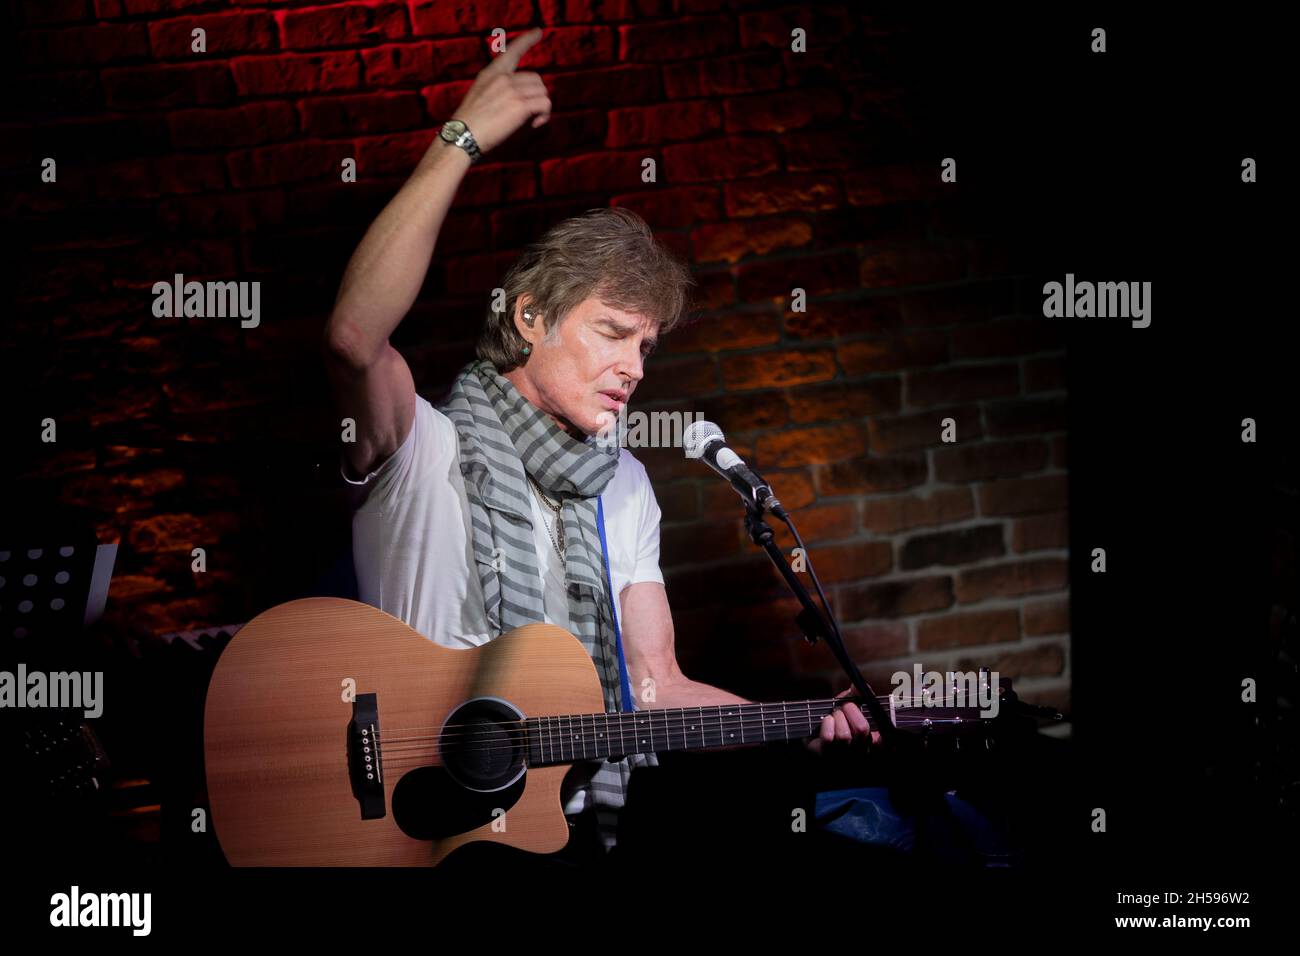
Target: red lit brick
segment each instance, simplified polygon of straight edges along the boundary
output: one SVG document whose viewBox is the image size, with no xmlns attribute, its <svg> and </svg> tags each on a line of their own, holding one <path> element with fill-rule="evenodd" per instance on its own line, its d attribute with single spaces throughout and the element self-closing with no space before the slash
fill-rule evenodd
<svg viewBox="0 0 1300 956">
<path fill-rule="evenodd" d="M 819 491 L 825 495 L 872 493 L 900 490 L 922 484 L 927 478 L 927 468 L 924 456 L 901 456 L 882 458 L 869 455 L 817 467 L 817 480 Z"/>
<path fill-rule="evenodd" d="M 646 155 L 643 151 L 594 153 L 581 156 L 545 160 L 540 163 L 542 190 L 545 195 L 627 189 L 641 184 L 642 162 Z"/>
<path fill-rule="evenodd" d="M 854 254 L 845 252 L 832 252 L 742 264 L 734 268 L 742 301 L 776 300 L 788 306 L 794 289 L 802 289 L 807 297 L 830 294 L 856 288 L 857 284 L 854 274 L 856 263 Z"/>
<path fill-rule="evenodd" d="M 155 108 L 220 103 L 230 101 L 236 92 L 229 68 L 225 63 L 200 63 L 172 66 L 153 66 L 104 70 L 101 75 L 107 104 L 114 109 L 122 108 L 151 107 Z"/>
<path fill-rule="evenodd" d="M 788 218 L 776 218 L 764 220 L 707 224 L 692 230 L 691 239 L 695 251 L 694 262 L 722 261 L 735 262 L 748 256 L 759 256 L 784 249 L 800 248 L 810 244 L 813 231 L 807 222 Z"/>
<path fill-rule="evenodd" d="M 405 4 L 375 2 L 301 8 L 276 13 L 284 48 L 289 49 L 307 49 L 377 43 L 405 38 L 408 34 Z"/>
<path fill-rule="evenodd" d="M 929 577 L 851 585 L 840 588 L 837 603 L 840 618 L 846 622 L 872 618 L 895 618 L 945 609 L 953 604 L 952 580 L 947 576 Z"/>
<path fill-rule="evenodd" d="M 833 177 L 820 174 L 782 174 L 774 176 L 726 183 L 722 188 L 728 216 L 744 217 L 792 211 L 805 212 L 838 208 L 840 201 L 840 190 Z"/>
<path fill-rule="evenodd" d="M 794 421 L 802 423 L 871 416 L 898 410 L 901 388 L 898 378 L 875 378 L 865 382 L 849 384 L 838 382 L 831 384 L 792 390 L 789 399 L 790 413 Z"/>
<path fill-rule="evenodd" d="M 833 120 L 841 116 L 842 108 L 838 96 L 822 90 L 791 90 L 731 98 L 724 101 L 726 132 L 731 133 L 761 131 L 779 133 Z"/>
<path fill-rule="evenodd" d="M 297 132 L 297 116 L 291 104 L 280 102 L 251 103 L 230 109 L 198 109 L 171 112 L 167 118 L 170 125 L 172 141 L 178 148 L 193 149 L 212 149 L 263 144 L 293 137 Z"/>
<path fill-rule="evenodd" d="M 966 406 L 958 408 L 944 408 L 933 411 L 899 416 L 875 416 L 869 423 L 872 451 L 878 454 L 887 454 L 943 445 L 944 419 L 953 418 L 955 437 L 964 443 L 982 437 L 979 408 L 975 406 Z"/>
<path fill-rule="evenodd" d="M 979 487 L 980 511 L 986 515 L 1013 515 L 1064 510 L 1067 503 L 1067 480 L 1065 475 L 1050 475 L 1041 477 L 1003 480 Z"/>
<path fill-rule="evenodd" d="M 232 184 L 237 188 L 256 187 L 296 181 L 324 175 L 341 170 L 340 162 L 350 151 L 347 144 L 335 145 L 320 143 L 289 143 L 231 153 L 229 157 L 229 167 Z"/>
<path fill-rule="evenodd" d="M 356 89 L 360 82 L 360 63 L 355 53 L 349 52 L 290 54 L 262 57 L 237 58 L 231 61 L 235 82 L 241 95 L 338 91 Z"/>
<path fill-rule="evenodd" d="M 723 382 L 728 389 L 751 389 L 786 386 L 826 380 L 834 377 L 836 373 L 833 354 L 829 349 L 813 350 L 792 350 L 767 352 L 729 357 L 722 365 Z"/>
<path fill-rule="evenodd" d="M 936 650 L 969 645 L 1016 641 L 1019 637 L 1018 611 L 1014 608 L 956 613 L 921 620 L 917 625 L 917 650 L 922 651 Z"/>
<path fill-rule="evenodd" d="M 299 103 L 303 131 L 307 136 L 339 137 L 404 129 L 420 125 L 424 120 L 421 98 L 413 92 L 373 93 L 305 99 Z"/>
<path fill-rule="evenodd" d="M 277 45 L 276 25 L 271 15 L 263 13 L 223 13 L 162 20 L 148 24 L 149 40 L 154 56 L 161 59 L 188 59 L 198 56 L 228 53 L 246 53 L 263 50 L 274 50 Z M 196 28 L 205 31 L 206 54 L 193 52 L 193 32 Z"/>
<path fill-rule="evenodd" d="M 977 568 L 964 571 L 958 576 L 956 592 L 959 603 L 969 603 L 995 597 L 1011 597 L 1034 593 L 1057 590 L 1065 586 L 1067 579 L 1067 565 L 1065 559 L 1041 558 Z"/>
<path fill-rule="evenodd" d="M 735 21 L 733 17 L 720 17 L 704 18 L 681 17 L 659 22 L 625 24 L 619 27 L 620 45 L 620 60 L 633 62 L 662 61 L 709 58 L 734 50 L 736 46 Z"/>
<path fill-rule="evenodd" d="M 947 334 L 942 332 L 927 332 L 918 334 L 857 340 L 838 344 L 837 354 L 841 366 L 847 375 L 854 376 L 940 364 L 947 359 Z"/>
<path fill-rule="evenodd" d="M 1018 368 L 1014 365 L 1000 364 L 963 366 L 912 372 L 907 376 L 906 399 L 908 405 L 923 407 L 955 403 L 1012 394 L 1019 390 Z"/>
<path fill-rule="evenodd" d="M 88 66 L 147 57 L 150 52 L 147 30 L 143 24 L 114 24 L 89 26 L 66 26 L 58 29 L 22 31 L 16 34 L 17 46 L 24 63 L 42 66 Z"/>
<path fill-rule="evenodd" d="M 553 104 L 561 104 L 570 109 L 589 107 L 610 107 L 652 102 L 659 96 L 659 74 L 655 68 L 643 65 L 628 65 L 550 75 L 545 79 Z"/>
<path fill-rule="evenodd" d="M 660 144 L 672 141 L 694 139 L 718 133 L 721 129 L 721 111 L 716 103 L 704 101 L 615 108 L 608 113 L 608 132 L 604 144 L 612 149 L 643 144 Z"/>
<path fill-rule="evenodd" d="M 414 30 L 417 35 L 441 35 L 471 33 L 484 33 L 498 27 L 509 30 L 528 26 L 533 23 L 534 12 L 530 0 L 477 0 L 471 3 L 450 3 L 445 0 L 409 0 Z M 549 29 L 543 33 L 542 44 L 547 42 Z M 510 38 L 507 34 L 507 45 Z"/>
<path fill-rule="evenodd" d="M 630 193 L 617 195 L 611 198 L 610 206 L 621 206 L 636 212 L 654 229 L 680 229 L 702 221 L 715 221 L 721 216 L 719 191 L 716 186 L 709 185 L 657 189 L 651 192 Z"/>
<path fill-rule="evenodd" d="M 757 444 L 758 467 L 790 467 L 841 460 L 862 453 L 865 449 L 865 440 L 859 427 L 852 424 L 840 424 L 796 428 L 760 435 Z"/>
<path fill-rule="evenodd" d="M 726 180 L 772 173 L 780 168 L 779 151 L 774 141 L 753 137 L 729 137 L 662 147 L 663 160 L 660 172 L 661 179 L 671 183 Z"/>
<path fill-rule="evenodd" d="M 912 494 L 870 498 L 864 501 L 862 520 L 864 530 L 882 534 L 892 534 L 914 528 L 956 523 L 973 517 L 975 512 L 973 494 L 968 487 L 938 490 L 926 496 Z"/>
<path fill-rule="evenodd" d="M 939 480 L 947 482 L 964 482 L 982 479 L 1012 476 L 1038 471 L 1047 466 L 1048 448 L 1044 441 L 1019 441 L 1015 442 L 963 442 L 938 449 L 934 454 L 935 475 Z"/>
<path fill-rule="evenodd" d="M 786 311 L 784 323 L 785 332 L 791 339 L 810 340 L 844 337 L 862 333 L 887 334 L 895 332 L 902 325 L 898 298 L 893 296 L 879 296 L 861 300 L 825 300 L 809 302 L 804 312 Z"/>
</svg>

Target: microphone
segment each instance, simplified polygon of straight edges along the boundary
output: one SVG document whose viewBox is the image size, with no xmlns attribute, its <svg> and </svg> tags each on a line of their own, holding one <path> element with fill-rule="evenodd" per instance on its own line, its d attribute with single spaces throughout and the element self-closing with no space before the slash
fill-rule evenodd
<svg viewBox="0 0 1300 956">
<path fill-rule="evenodd" d="M 686 458 L 699 458 L 730 483 L 746 502 L 756 505 L 760 511 L 767 511 L 784 520 L 788 515 L 764 479 L 749 468 L 741 458 L 727 446 L 721 429 L 715 424 L 707 421 L 694 421 L 683 432 L 683 442 Z"/>
</svg>

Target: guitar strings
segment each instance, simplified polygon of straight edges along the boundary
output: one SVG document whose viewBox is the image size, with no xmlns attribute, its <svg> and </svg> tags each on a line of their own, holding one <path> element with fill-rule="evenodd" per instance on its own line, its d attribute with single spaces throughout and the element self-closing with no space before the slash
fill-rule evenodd
<svg viewBox="0 0 1300 956">
<path fill-rule="evenodd" d="M 386 736 L 381 733 L 378 738 L 380 746 L 391 752 L 400 752 L 405 748 L 417 747 L 426 750 L 428 742 L 435 741 L 456 745 L 461 738 L 474 739 L 533 736 L 538 739 L 569 738 L 577 737 L 590 740 L 590 734 L 632 736 L 642 731 L 636 728 L 624 728 L 619 725 L 602 729 L 593 724 L 590 733 L 584 723 L 580 723 L 575 734 L 573 725 L 566 727 L 558 724 L 544 726 L 536 723 L 534 718 L 523 722 L 517 721 L 493 725 L 456 725 L 474 728 L 470 730 L 444 734 Z M 758 730 L 777 725 L 777 721 L 758 715 L 746 715 L 708 723 L 707 730 L 740 731 Z M 652 724 L 649 729 L 651 737 L 662 733 L 688 735 L 697 731 L 688 727 L 684 717 L 680 724 L 670 724 L 667 720 L 661 725 Z M 950 718 L 937 718 L 907 714 L 896 714 L 896 722 L 904 722 L 909 725 L 924 725 L 925 721 L 942 724 L 953 722 Z M 800 714 L 793 717 L 795 723 L 820 724 L 829 714 L 817 716 Z M 779 722 L 788 729 L 792 717 L 786 716 Z M 504 746 L 514 746 L 513 742 Z"/>
<path fill-rule="evenodd" d="M 592 721 L 592 730 L 588 731 L 586 722 L 574 722 L 567 726 L 560 724 L 543 725 L 536 723 L 539 718 L 530 718 L 521 725 L 521 721 L 511 721 L 509 728 L 504 724 L 476 724 L 456 725 L 474 728 L 470 730 L 439 734 L 390 736 L 380 733 L 378 737 L 380 745 L 385 747 L 438 740 L 455 740 L 461 737 L 471 738 L 502 734 L 528 735 L 529 734 L 569 737 L 578 735 L 587 736 L 591 733 L 607 733 L 611 736 L 620 732 L 620 725 L 599 727 Z M 800 714 L 773 720 L 765 716 L 753 715 L 724 719 L 706 724 L 709 729 L 727 729 L 757 727 L 806 722 L 819 723 L 831 714 L 817 716 Z M 651 735 L 676 731 L 696 733 L 695 729 L 687 730 L 686 717 L 679 724 L 653 723 L 649 728 Z M 624 728 L 626 736 L 634 732 L 634 728 Z"/>
<path fill-rule="evenodd" d="M 454 750 L 461 754 L 476 754 L 514 751 L 528 744 L 527 730 L 523 728 L 524 740 L 509 740 L 503 743 L 497 740 L 498 734 L 493 734 L 493 740 L 482 744 L 465 743 L 446 748 L 436 745 L 422 745 L 391 748 L 381 743 L 381 749 L 386 754 L 382 757 L 384 766 L 400 766 L 408 759 L 440 756 L 443 750 Z M 607 755 L 586 756 L 586 747 L 581 744 L 583 751 L 582 756 L 575 753 L 570 757 L 556 762 L 565 763 L 602 758 Z M 905 717 L 899 722 L 898 727 L 922 726 L 927 718 Z M 814 736 L 816 732 L 811 725 L 807 733 L 779 739 L 793 739 Z M 738 745 L 746 745 L 770 742 L 765 739 L 742 740 Z M 702 746 L 706 748 L 733 745 L 720 742 L 712 745 L 706 740 Z M 559 749 L 560 745 L 553 742 L 549 748 L 553 752 Z M 761 730 L 758 726 L 747 729 Z M 592 740 L 591 745 L 595 747 L 596 741 Z M 630 750 L 626 753 L 639 752 Z"/>
<path fill-rule="evenodd" d="M 702 719 L 721 720 L 723 724 L 736 719 L 743 722 L 748 720 L 769 721 L 771 714 L 749 712 L 737 715 L 710 714 L 702 712 L 713 708 L 706 705 L 704 708 L 669 708 L 634 711 L 564 715 L 544 715 L 513 720 L 487 726 L 495 727 L 547 720 L 577 721 L 580 727 L 589 722 L 638 714 L 650 715 L 663 714 L 665 722 L 672 720 Z M 387 736 L 381 732 L 380 743 L 408 740 L 429 739 L 456 735 L 446 733 L 447 729 L 463 727 L 474 728 L 472 732 L 480 732 L 485 725 L 481 723 L 457 723 L 438 726 L 433 725 L 403 728 L 396 736 Z M 829 698 L 783 705 L 782 720 L 788 719 L 790 707 L 808 708 L 838 703 L 858 703 L 854 698 Z M 904 707 L 924 706 L 925 696 L 914 695 L 910 698 L 897 698 Z M 948 707 L 950 698 L 945 698 L 943 703 L 930 702 L 928 706 Z M 882 703 L 890 699 L 889 694 L 876 699 Z M 755 703 L 734 706 L 750 708 L 760 705 Z M 411 734 L 410 731 L 427 731 L 432 734 Z M 807 715 L 795 714 L 796 719 L 807 719 Z M 761 704 L 763 708 L 779 706 L 776 704 Z M 696 714 L 686 713 L 692 709 L 701 710 Z M 728 705 L 713 705 L 720 708 Z M 830 713 L 817 718 L 822 719 Z"/>
<path fill-rule="evenodd" d="M 531 727 L 521 726 L 516 720 L 509 729 L 502 729 L 501 725 L 472 725 L 478 729 L 450 734 L 421 735 L 405 737 L 386 737 L 380 733 L 378 738 L 381 746 L 388 747 L 421 741 L 454 740 L 459 737 L 480 738 L 488 735 L 497 736 L 501 734 L 526 736 L 559 735 L 566 737 L 589 735 L 585 727 L 579 727 L 577 734 L 573 734 L 573 726 L 544 728 L 535 724 Z M 777 722 L 754 716 L 724 720 L 709 727 L 727 729 L 771 726 Z M 909 714 L 898 714 L 899 719 L 923 725 L 926 720 L 934 722 L 950 722 L 949 718 L 933 718 Z M 819 723 L 830 714 L 820 716 L 800 715 L 792 720 L 786 719 L 780 722 L 787 726 L 791 723 Z M 686 732 L 686 724 L 671 728 L 666 724 L 659 726 L 651 726 L 650 731 L 652 736 L 659 733 L 677 731 Z M 601 729 L 601 734 L 608 732 Z"/>
</svg>

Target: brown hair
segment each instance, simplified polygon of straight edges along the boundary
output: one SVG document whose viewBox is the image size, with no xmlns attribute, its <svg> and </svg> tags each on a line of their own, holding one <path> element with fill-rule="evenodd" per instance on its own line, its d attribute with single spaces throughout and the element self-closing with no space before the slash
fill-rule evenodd
<svg viewBox="0 0 1300 956">
<path fill-rule="evenodd" d="M 690 308 L 689 289 L 695 284 L 687 267 L 654 239 L 649 226 L 638 214 L 623 208 L 598 208 L 556 224 L 527 248 L 507 273 L 504 281 L 505 311 L 489 311 L 475 350 L 478 358 L 491 361 L 501 373 L 522 365 L 522 348 L 527 344 L 515 328 L 514 317 L 518 297 L 527 293 L 529 310 L 541 316 L 548 336 L 574 307 L 593 295 L 614 308 L 646 316 L 658 329 L 659 334 L 666 334 L 684 318 Z"/>
</svg>

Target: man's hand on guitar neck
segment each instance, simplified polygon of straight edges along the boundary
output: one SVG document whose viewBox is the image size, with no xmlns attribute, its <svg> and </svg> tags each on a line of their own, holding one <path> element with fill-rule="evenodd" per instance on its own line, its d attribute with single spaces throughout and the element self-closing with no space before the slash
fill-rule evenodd
<svg viewBox="0 0 1300 956">
<path fill-rule="evenodd" d="M 823 718 L 818 735 L 808 739 L 805 745 L 813 753 L 821 755 L 825 747 L 830 746 L 837 749 L 858 739 L 868 739 L 873 743 L 879 743 L 880 735 L 878 731 L 872 731 L 868 721 L 856 703 L 849 702 L 835 709 L 833 713 Z M 856 691 L 852 687 L 836 695 L 837 699 L 851 695 Z"/>
</svg>

